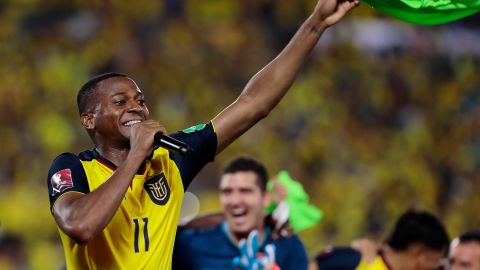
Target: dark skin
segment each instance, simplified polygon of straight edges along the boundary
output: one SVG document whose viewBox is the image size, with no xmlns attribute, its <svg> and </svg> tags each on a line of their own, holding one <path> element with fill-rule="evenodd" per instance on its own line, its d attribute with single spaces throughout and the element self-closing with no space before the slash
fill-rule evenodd
<svg viewBox="0 0 480 270">
<path fill-rule="evenodd" d="M 110 177 L 97 189 L 87 194 L 67 193 L 59 198 L 54 205 L 53 212 L 56 222 L 63 231 L 78 243 L 87 243 L 106 227 L 119 207 L 138 168 L 153 149 L 153 136 L 158 132 L 166 133 L 165 129 L 160 123 L 149 119 L 149 112 L 143 101 L 143 94 L 132 79 L 120 77 L 113 77 L 100 82 L 97 86 L 98 90 L 87 111 L 81 114 L 81 122 L 87 130 L 100 154 L 115 164 L 117 168 Z M 287 92 L 304 63 L 325 29 L 339 21 L 347 13 L 359 4 L 359 0 L 320 0 L 311 15 L 300 28 L 290 42 L 276 58 L 251 78 L 239 97 L 212 120 L 217 136 L 217 154 L 269 113 Z"/>
</svg>

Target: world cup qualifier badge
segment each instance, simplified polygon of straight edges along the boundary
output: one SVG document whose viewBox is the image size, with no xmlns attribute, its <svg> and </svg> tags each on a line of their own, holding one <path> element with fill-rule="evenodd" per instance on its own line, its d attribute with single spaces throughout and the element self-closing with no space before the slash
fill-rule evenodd
<svg viewBox="0 0 480 270">
<path fill-rule="evenodd" d="M 170 195 L 170 188 L 168 184 L 168 182 L 164 174 L 165 173 L 161 173 L 155 176 L 154 176 L 146 181 L 145 182 L 143 186 L 145 190 L 148 194 L 153 202 L 158 205 L 164 205 L 168 202 Z"/>
<path fill-rule="evenodd" d="M 74 186 L 71 171 L 71 170 L 67 168 L 68 169 L 63 169 L 58 171 L 54 174 L 52 176 L 50 180 L 51 181 L 52 191 L 52 196 L 54 196 L 58 194 L 61 194 L 64 190 L 75 187 Z"/>
</svg>

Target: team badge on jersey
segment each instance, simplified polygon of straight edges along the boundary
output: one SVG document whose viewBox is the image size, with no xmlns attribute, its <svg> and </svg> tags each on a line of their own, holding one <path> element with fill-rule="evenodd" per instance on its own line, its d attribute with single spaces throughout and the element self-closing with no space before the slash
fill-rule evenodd
<svg viewBox="0 0 480 270">
<path fill-rule="evenodd" d="M 71 170 L 67 168 L 59 171 L 52 176 L 50 180 L 51 182 L 53 193 L 52 191 L 52 196 L 54 196 L 61 193 L 65 190 L 73 187 L 74 186 L 72 178 Z"/>
<path fill-rule="evenodd" d="M 160 174 L 153 177 L 144 182 L 144 186 L 143 186 L 153 202 L 158 205 L 164 205 L 168 202 L 170 194 L 170 189 L 166 178 L 164 174 L 160 172 Z"/>
</svg>

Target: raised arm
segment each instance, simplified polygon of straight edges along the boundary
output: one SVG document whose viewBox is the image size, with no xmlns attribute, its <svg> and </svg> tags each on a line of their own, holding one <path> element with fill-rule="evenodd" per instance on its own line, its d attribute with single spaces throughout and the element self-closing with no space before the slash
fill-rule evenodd
<svg viewBox="0 0 480 270">
<path fill-rule="evenodd" d="M 289 43 L 278 56 L 252 77 L 236 101 L 231 104 L 213 119 L 214 124 L 217 136 L 217 153 L 221 152 L 228 145 L 260 120 L 268 115 L 271 110 L 275 107 L 291 86 L 301 68 L 322 34 L 327 27 L 331 26 L 337 22 L 352 9 L 359 4 L 359 0 L 319 0 L 313 12 L 303 24 Z"/>
</svg>

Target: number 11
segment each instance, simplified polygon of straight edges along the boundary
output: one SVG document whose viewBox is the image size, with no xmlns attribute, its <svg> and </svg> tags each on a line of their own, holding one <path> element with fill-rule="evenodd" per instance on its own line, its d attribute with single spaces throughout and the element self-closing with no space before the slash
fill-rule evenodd
<svg viewBox="0 0 480 270">
<path fill-rule="evenodd" d="M 134 249 L 135 253 L 139 253 L 139 243 L 138 243 L 140 231 L 140 227 L 139 220 L 135 218 L 134 217 L 133 221 L 135 225 L 134 238 Z M 143 229 L 143 233 L 145 245 L 145 251 L 148 251 L 149 247 L 148 225 L 148 218 L 144 217 L 146 218 L 142 218 L 144 225 Z"/>
</svg>

